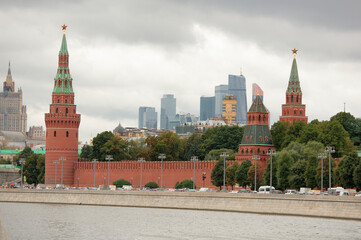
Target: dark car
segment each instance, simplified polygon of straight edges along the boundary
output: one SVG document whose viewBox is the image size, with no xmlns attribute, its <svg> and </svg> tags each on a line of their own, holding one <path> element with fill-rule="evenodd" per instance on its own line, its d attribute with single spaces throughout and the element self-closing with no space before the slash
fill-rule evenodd
<svg viewBox="0 0 361 240">
<path fill-rule="evenodd" d="M 241 189 L 243 190 L 239 190 L 238 193 L 250 193 L 251 191 L 247 189 Z"/>
</svg>

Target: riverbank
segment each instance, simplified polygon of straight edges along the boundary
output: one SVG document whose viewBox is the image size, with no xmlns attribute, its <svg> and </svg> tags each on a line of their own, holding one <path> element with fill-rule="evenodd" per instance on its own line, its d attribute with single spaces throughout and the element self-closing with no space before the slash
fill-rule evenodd
<svg viewBox="0 0 361 240">
<path fill-rule="evenodd" d="M 124 192 L 118 191 L 90 191 L 68 190 L 25 190 L 15 189 L 13 190 L 0 190 L 0 202 L 38 203 L 106 206 L 138 207 L 155 208 L 184 209 L 195 210 L 218 211 L 281 215 L 301 216 L 354 220 L 361 221 L 361 198 L 353 197 L 326 196 L 280 195 L 242 194 L 219 193 L 177 192 L 144 192 L 128 191 Z"/>
</svg>

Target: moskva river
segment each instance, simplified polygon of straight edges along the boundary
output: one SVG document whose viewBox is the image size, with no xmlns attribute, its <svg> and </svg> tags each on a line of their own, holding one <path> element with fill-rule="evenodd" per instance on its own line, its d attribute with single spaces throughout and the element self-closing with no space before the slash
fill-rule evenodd
<svg viewBox="0 0 361 240">
<path fill-rule="evenodd" d="M 152 239 L 156 240 L 163 239 L 199 239 L 203 240 L 216 239 L 308 239 L 361 239 L 361 221 L 354 221 L 314 218 L 237 213 L 204 211 L 118 207 L 39 204 L 13 203 L 0 203 L 0 216 L 3 226 L 10 237 L 15 240 L 36 239 L 87 239 Z"/>
</svg>

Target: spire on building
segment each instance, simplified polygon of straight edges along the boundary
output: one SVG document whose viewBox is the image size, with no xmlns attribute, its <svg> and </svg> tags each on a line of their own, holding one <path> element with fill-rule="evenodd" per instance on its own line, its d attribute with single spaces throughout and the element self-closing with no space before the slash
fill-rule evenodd
<svg viewBox="0 0 361 240">
<path fill-rule="evenodd" d="M 293 92 L 294 93 L 302 93 L 299 79 L 296 58 L 294 58 L 293 61 L 290 75 L 289 80 L 287 92 L 289 93 Z"/>
<path fill-rule="evenodd" d="M 6 79 L 6 80 L 3 84 L 3 91 L 6 92 L 14 92 L 15 90 L 15 84 L 12 79 L 11 71 L 10 66 L 10 60 L 9 62 L 8 73 Z"/>
<path fill-rule="evenodd" d="M 8 76 L 11 76 L 10 61 L 9 60 L 8 74 Z"/>
<path fill-rule="evenodd" d="M 53 93 L 73 93 L 72 84 L 72 80 L 73 80 L 70 74 L 69 65 L 69 53 L 68 53 L 66 37 L 65 31 L 67 27 L 65 24 L 62 26 L 63 34 L 61 46 L 59 53 L 58 68 L 57 73 L 54 79 L 54 86 Z"/>
</svg>

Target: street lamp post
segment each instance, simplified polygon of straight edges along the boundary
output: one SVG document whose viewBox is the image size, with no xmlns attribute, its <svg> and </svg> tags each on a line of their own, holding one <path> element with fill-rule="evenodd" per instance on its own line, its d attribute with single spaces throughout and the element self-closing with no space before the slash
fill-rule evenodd
<svg viewBox="0 0 361 240">
<path fill-rule="evenodd" d="M 145 159 L 144 158 L 140 158 L 139 157 L 138 162 L 140 162 L 141 171 L 140 180 L 140 190 L 142 190 L 142 166 L 144 161 L 145 163 Z"/>
<path fill-rule="evenodd" d="M 61 185 L 63 185 L 63 163 L 66 159 L 66 158 L 62 156 L 62 157 L 59 158 L 59 162 L 60 160 L 62 164 L 61 165 Z"/>
<path fill-rule="evenodd" d="M 256 176 L 257 172 L 257 160 L 261 160 L 260 159 L 259 155 L 253 155 L 252 158 L 255 162 L 255 186 L 254 191 L 257 191 L 257 183 L 256 185 L 257 179 L 257 174 Z"/>
<path fill-rule="evenodd" d="M 79 182 L 80 178 L 79 177 L 77 179 L 78 187 L 79 189 Z"/>
<path fill-rule="evenodd" d="M 323 191 L 323 162 L 325 158 L 326 160 L 326 156 L 327 157 L 325 153 L 320 153 L 318 156 L 319 159 L 321 159 L 321 188 L 320 193 L 324 192 Z"/>
<path fill-rule="evenodd" d="M 106 155 L 106 158 L 105 158 L 108 162 L 108 187 L 110 184 L 110 160 L 113 160 L 113 156 L 111 155 Z"/>
<path fill-rule="evenodd" d="M 271 149 L 269 151 L 268 149 L 267 155 L 271 156 L 270 157 L 270 190 L 272 193 L 272 170 L 273 172 L 272 163 L 272 156 L 276 155 L 276 151 Z"/>
<path fill-rule="evenodd" d="M 57 161 L 56 159 L 53 163 L 55 164 L 55 182 L 54 180 L 55 188 L 56 188 L 57 174 L 57 166 L 59 163 L 58 159 Z"/>
<path fill-rule="evenodd" d="M 332 146 L 328 146 L 326 147 L 325 148 L 325 153 L 328 153 L 329 155 L 329 190 L 331 190 L 331 153 L 335 153 L 335 148 Z"/>
<path fill-rule="evenodd" d="M 25 159 L 24 158 L 20 158 L 19 163 L 21 166 L 21 188 L 23 188 L 23 164 L 25 163 Z"/>
<path fill-rule="evenodd" d="M 158 158 L 161 159 L 161 191 L 163 188 L 163 161 L 166 157 L 165 154 L 159 154 Z"/>
<path fill-rule="evenodd" d="M 93 159 L 92 161 L 94 170 L 93 181 L 93 187 L 95 187 L 95 177 L 96 163 L 98 162 L 97 159 Z"/>
<path fill-rule="evenodd" d="M 223 157 L 224 161 L 224 166 L 223 181 L 223 191 L 225 191 L 225 176 L 226 162 L 226 157 L 230 157 L 229 156 L 226 152 L 222 152 L 220 156 L 221 157 Z"/>
<path fill-rule="evenodd" d="M 198 161 L 198 157 L 196 156 L 192 156 L 191 159 L 192 162 L 193 160 L 193 189 L 195 189 L 195 162 Z"/>
</svg>

